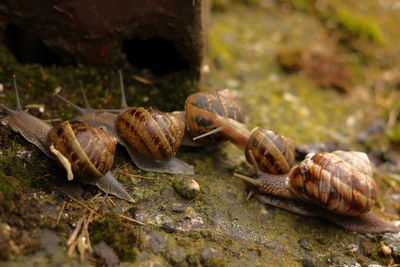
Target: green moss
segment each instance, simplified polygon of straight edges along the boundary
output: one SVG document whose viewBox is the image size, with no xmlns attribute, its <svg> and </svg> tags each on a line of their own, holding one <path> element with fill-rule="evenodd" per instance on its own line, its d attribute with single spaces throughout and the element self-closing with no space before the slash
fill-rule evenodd
<svg viewBox="0 0 400 267">
<path fill-rule="evenodd" d="M 294 71 L 298 71 L 301 67 L 303 58 L 303 55 L 304 49 L 300 47 L 281 47 L 277 50 L 276 55 L 278 64 L 286 71 L 290 72 Z"/>
<path fill-rule="evenodd" d="M 143 241 L 139 230 L 134 226 L 130 223 L 121 219 L 118 215 L 111 213 L 107 213 L 104 219 L 94 221 L 90 226 L 89 229 L 91 239 L 94 244 L 100 243 L 102 240 L 115 250 L 121 261 L 134 261 L 139 253 L 139 249 L 142 245 Z"/>
<path fill-rule="evenodd" d="M 214 259 L 210 259 L 204 262 L 203 265 L 205 267 L 221 267 L 230 266 L 221 258 L 218 258 Z"/>
<path fill-rule="evenodd" d="M 382 32 L 379 25 L 371 18 L 364 16 L 358 15 L 353 12 L 349 12 L 348 10 L 339 10 L 336 15 L 336 19 L 340 26 L 344 27 L 350 33 L 362 38 L 373 41 L 378 45 L 383 45 L 384 43 L 383 33 Z"/>
</svg>

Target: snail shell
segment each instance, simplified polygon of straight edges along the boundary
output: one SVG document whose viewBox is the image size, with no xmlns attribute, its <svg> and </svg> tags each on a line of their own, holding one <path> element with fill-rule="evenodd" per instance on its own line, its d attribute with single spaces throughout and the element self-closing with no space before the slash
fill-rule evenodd
<svg viewBox="0 0 400 267">
<path fill-rule="evenodd" d="M 349 163 L 353 166 L 357 168 L 362 172 L 371 177 L 372 177 L 373 172 L 371 163 L 366 153 L 355 151 L 346 151 L 338 150 L 333 152 L 333 153 Z"/>
<path fill-rule="evenodd" d="M 181 145 L 184 132 L 184 123 L 175 117 L 169 114 L 164 113 L 152 107 L 145 108 L 141 107 L 134 107 L 126 110 L 119 115 L 116 123 L 119 133 L 130 145 L 134 147 L 140 152 L 156 160 L 161 161 L 173 157 Z"/>
<path fill-rule="evenodd" d="M 323 207 L 337 213 L 354 216 L 362 215 L 368 212 L 375 202 L 377 193 L 375 181 L 369 175 L 362 171 L 360 171 L 360 167 L 353 167 L 354 163 L 350 163 L 337 155 L 333 153 L 323 152 L 309 155 L 297 166 L 292 169 L 289 175 L 289 184 L 291 192 L 305 200 Z"/>
<path fill-rule="evenodd" d="M 187 127 L 188 131 L 192 137 L 199 136 L 212 130 L 216 129 L 215 124 L 216 115 L 224 116 L 244 124 L 244 116 L 240 106 L 231 94 L 229 90 L 225 89 L 218 92 L 220 97 L 216 94 L 205 93 L 201 92 L 190 95 L 185 102 L 185 106 Z M 198 140 L 198 141 L 206 143 L 216 143 L 228 140 L 224 134 L 225 133 L 216 133 L 214 134 Z"/>
<path fill-rule="evenodd" d="M 245 146 L 245 155 L 248 162 L 253 163 L 249 152 L 251 151 L 253 154 L 258 167 L 263 173 L 280 174 L 288 173 L 294 164 L 295 160 L 295 147 L 294 143 L 291 139 L 284 136 L 275 134 L 273 131 L 260 128 L 258 127 L 252 130 Z"/>
<path fill-rule="evenodd" d="M 78 121 L 65 121 L 54 127 L 49 132 L 47 140 L 49 146 L 53 145 L 71 164 L 72 171 L 79 176 L 81 181 L 93 184 L 99 178 L 105 175 L 112 168 L 117 141 L 113 136 L 100 129 L 93 128 L 82 122 Z"/>
</svg>

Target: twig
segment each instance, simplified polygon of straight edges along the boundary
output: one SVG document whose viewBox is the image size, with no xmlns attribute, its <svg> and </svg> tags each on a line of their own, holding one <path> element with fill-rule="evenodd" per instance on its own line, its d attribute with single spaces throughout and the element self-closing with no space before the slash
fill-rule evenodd
<svg viewBox="0 0 400 267">
<path fill-rule="evenodd" d="M 44 121 L 49 123 L 62 121 L 62 119 L 60 118 L 52 118 L 54 119 L 50 119 L 44 120 Z"/>
<path fill-rule="evenodd" d="M 147 79 L 140 76 L 134 75 L 131 77 L 135 80 L 144 84 L 148 84 L 149 85 L 153 84 L 153 82 Z"/>
<path fill-rule="evenodd" d="M 66 192 L 63 191 L 57 188 L 54 188 L 57 190 L 65 194 L 71 199 L 85 208 L 91 211 L 92 211 L 101 218 L 103 219 L 103 216 L 102 215 L 98 213 L 90 207 L 78 200 Z"/>
<path fill-rule="evenodd" d="M 159 178 L 157 177 L 148 177 L 140 175 L 131 174 L 127 172 L 120 170 L 119 170 L 115 171 L 115 172 L 126 175 L 127 176 L 131 178 L 139 178 L 152 180 L 156 180 Z"/>
<path fill-rule="evenodd" d="M 67 245 L 71 245 L 76 238 L 77 237 L 82 225 L 83 221 L 85 217 L 86 216 L 82 216 L 79 220 L 73 232 L 67 241 Z"/>
<path fill-rule="evenodd" d="M 61 217 L 62 215 L 63 210 L 64 210 L 67 203 L 68 202 L 64 201 L 60 211 L 59 212 L 57 219 L 56 225 L 57 224 L 58 226 Z"/>
<path fill-rule="evenodd" d="M 136 223 L 140 225 L 144 225 L 146 224 L 142 222 L 129 217 L 121 214 L 118 214 L 118 216 L 129 221 Z"/>
<path fill-rule="evenodd" d="M 67 252 L 67 256 L 70 257 L 72 256 L 72 254 L 74 251 L 78 241 L 79 240 L 75 239 L 74 240 L 70 246 L 69 247 Z"/>
<path fill-rule="evenodd" d="M 107 197 L 107 199 L 115 208 L 117 206 L 115 202 L 110 198 L 112 197 Z"/>
<path fill-rule="evenodd" d="M 99 192 L 99 193 L 92 197 L 90 200 L 95 200 L 101 196 L 102 194 L 102 192 Z"/>
</svg>

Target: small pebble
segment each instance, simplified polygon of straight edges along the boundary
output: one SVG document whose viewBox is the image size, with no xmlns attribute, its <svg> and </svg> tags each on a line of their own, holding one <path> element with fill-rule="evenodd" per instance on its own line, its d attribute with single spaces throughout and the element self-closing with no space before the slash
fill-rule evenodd
<svg viewBox="0 0 400 267">
<path fill-rule="evenodd" d="M 10 238 L 11 227 L 8 224 L 4 223 L 0 223 L 0 240 L 9 240 Z"/>
<path fill-rule="evenodd" d="M 323 237 L 317 237 L 316 240 L 318 242 L 321 244 L 327 244 L 329 240 L 327 239 L 329 238 Z"/>
<path fill-rule="evenodd" d="M 390 255 L 392 254 L 392 250 L 389 246 L 385 245 L 382 241 L 381 244 L 381 252 L 385 255 Z"/>
<path fill-rule="evenodd" d="M 56 233 L 53 231 L 46 229 L 42 231 L 42 232 L 40 235 L 41 245 L 42 243 L 42 248 L 45 250 L 46 254 L 47 257 L 50 258 L 54 256 L 57 250 L 59 243 L 59 239 Z"/>
<path fill-rule="evenodd" d="M 305 267 L 312 267 L 316 266 L 315 260 L 308 254 L 305 254 L 301 261 L 302 266 Z"/>
<path fill-rule="evenodd" d="M 267 248 L 272 249 L 277 247 L 278 245 L 279 244 L 275 241 L 268 241 L 262 244 Z"/>
<path fill-rule="evenodd" d="M 141 252 L 141 253 L 137 255 L 137 259 L 138 261 L 142 261 L 149 260 L 150 259 L 150 255 L 149 254 L 145 252 Z"/>
<path fill-rule="evenodd" d="M 307 250 L 312 250 L 312 247 L 311 240 L 307 238 L 302 238 L 298 240 L 299 245 L 303 248 Z"/>
<path fill-rule="evenodd" d="M 179 246 L 174 246 L 176 247 L 171 248 L 169 252 L 169 257 L 172 262 L 176 264 L 177 263 L 183 262 L 185 260 L 186 256 L 185 252 L 183 248 Z"/>
<path fill-rule="evenodd" d="M 114 248 L 109 247 L 104 241 L 102 241 L 94 247 L 94 254 L 104 259 L 106 266 L 109 267 L 117 266 L 120 262 L 120 261 L 117 255 L 113 249 Z"/>
<path fill-rule="evenodd" d="M 197 197 L 200 192 L 200 187 L 199 185 L 194 179 L 185 177 L 185 178 L 177 180 L 175 180 L 174 185 L 174 187 L 178 194 L 187 199 L 193 199 Z"/>
<path fill-rule="evenodd" d="M 382 235 L 382 242 L 391 249 L 391 254 L 395 257 L 400 257 L 400 233 L 387 233 Z"/>
<path fill-rule="evenodd" d="M 168 233 L 175 233 L 177 230 L 175 224 L 172 222 L 167 222 L 161 225 L 161 229 Z"/>
<path fill-rule="evenodd" d="M 354 244 L 351 244 L 347 246 L 347 249 L 351 252 L 357 252 L 359 248 L 358 245 Z"/>
<path fill-rule="evenodd" d="M 174 194 L 172 190 L 166 188 L 166 189 L 161 190 L 160 195 L 165 196 L 173 196 Z"/>
<path fill-rule="evenodd" d="M 157 253 L 156 254 L 165 249 L 167 242 L 166 238 L 162 235 L 154 231 L 150 233 L 150 237 L 149 246 L 153 253 Z"/>
<path fill-rule="evenodd" d="M 172 204 L 171 205 L 171 210 L 174 212 L 180 213 L 184 212 L 187 207 L 188 206 L 181 203 L 174 203 Z"/>
<path fill-rule="evenodd" d="M 216 252 L 213 248 L 203 248 L 200 254 L 200 261 L 203 263 L 211 259 L 217 258 L 218 256 Z"/>
</svg>

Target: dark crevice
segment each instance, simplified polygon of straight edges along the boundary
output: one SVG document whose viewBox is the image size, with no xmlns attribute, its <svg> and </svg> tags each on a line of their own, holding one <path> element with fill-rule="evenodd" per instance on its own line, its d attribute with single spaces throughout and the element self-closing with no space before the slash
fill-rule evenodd
<svg viewBox="0 0 400 267">
<path fill-rule="evenodd" d="M 159 37 L 152 37 L 151 39 L 145 40 L 134 38 L 123 41 L 123 51 L 126 55 L 128 60 L 131 65 L 138 69 L 149 69 L 153 74 L 160 75 L 165 75 L 174 72 L 188 70 L 189 68 L 189 63 L 184 59 L 170 40 Z"/>
<path fill-rule="evenodd" d="M 59 58 L 52 50 L 47 47 L 39 37 L 32 32 L 14 25 L 15 24 L 9 24 L 6 28 L 4 32 L 4 43 L 7 48 L 20 63 L 28 64 L 32 64 L 37 63 L 45 66 L 60 65 L 61 63 Z"/>
</svg>

